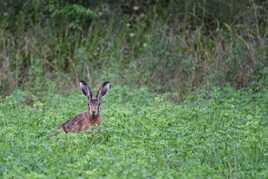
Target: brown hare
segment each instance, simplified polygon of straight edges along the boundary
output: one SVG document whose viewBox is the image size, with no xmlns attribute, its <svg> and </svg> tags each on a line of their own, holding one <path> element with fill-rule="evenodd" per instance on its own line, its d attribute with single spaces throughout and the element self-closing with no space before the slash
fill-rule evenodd
<svg viewBox="0 0 268 179">
<path fill-rule="evenodd" d="M 87 112 L 83 112 L 78 115 L 72 119 L 69 120 L 59 126 L 59 129 L 61 129 L 66 133 L 71 133 L 69 132 L 77 133 L 88 129 L 100 125 L 101 121 L 100 112 L 101 101 L 102 97 L 106 94 L 111 87 L 111 84 L 107 81 L 102 84 L 98 91 L 95 99 L 93 98 L 93 94 L 90 88 L 84 81 L 80 81 L 80 88 L 82 92 L 88 99 L 88 110 Z"/>
</svg>

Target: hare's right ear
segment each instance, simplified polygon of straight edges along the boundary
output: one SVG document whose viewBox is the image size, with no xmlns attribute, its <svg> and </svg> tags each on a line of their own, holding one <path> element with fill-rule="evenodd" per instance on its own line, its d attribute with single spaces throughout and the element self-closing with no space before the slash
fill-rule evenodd
<svg viewBox="0 0 268 179">
<path fill-rule="evenodd" d="M 92 92 L 90 88 L 86 83 L 87 82 L 81 81 L 80 82 L 80 88 L 83 94 L 89 98 L 92 99 Z"/>
<path fill-rule="evenodd" d="M 107 81 L 103 83 L 99 89 L 96 97 L 97 97 L 98 100 L 100 100 L 102 96 L 105 96 L 107 92 L 111 89 L 111 85 L 110 82 Z"/>
</svg>

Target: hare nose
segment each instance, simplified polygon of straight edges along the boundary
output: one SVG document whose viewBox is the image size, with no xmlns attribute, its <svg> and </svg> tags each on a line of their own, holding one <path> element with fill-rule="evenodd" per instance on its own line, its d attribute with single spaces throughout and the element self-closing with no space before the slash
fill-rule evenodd
<svg viewBox="0 0 268 179">
<path fill-rule="evenodd" d="M 95 114 L 96 112 L 96 108 L 94 106 L 92 109 L 92 113 Z"/>
</svg>

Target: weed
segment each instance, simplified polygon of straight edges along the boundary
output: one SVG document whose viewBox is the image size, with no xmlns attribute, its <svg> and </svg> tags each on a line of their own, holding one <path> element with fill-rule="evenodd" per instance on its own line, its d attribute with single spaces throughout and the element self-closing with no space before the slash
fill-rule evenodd
<svg viewBox="0 0 268 179">
<path fill-rule="evenodd" d="M 103 123 L 99 128 L 79 134 L 60 134 L 51 138 L 46 138 L 60 123 L 80 112 L 86 110 L 86 102 L 81 94 L 73 93 L 66 96 L 55 94 L 50 94 L 39 100 L 35 100 L 33 105 L 29 106 L 24 103 L 27 94 L 19 90 L 11 96 L 4 99 L 0 104 L 0 122 L 1 126 L 0 139 L 0 174 L 1 178 L 19 177 L 28 178 L 75 178 L 79 177 L 90 178 L 171 178 L 185 177 L 190 178 L 267 178 L 267 168 L 268 160 L 267 155 L 268 135 L 267 131 L 268 97 L 267 91 L 262 91 L 257 93 L 238 91 L 228 88 L 222 90 L 214 89 L 207 98 L 207 94 L 187 98 L 185 102 L 179 105 L 171 103 L 158 96 L 153 96 L 146 89 L 138 90 L 131 90 L 126 87 L 115 87 L 103 101 Z"/>
</svg>

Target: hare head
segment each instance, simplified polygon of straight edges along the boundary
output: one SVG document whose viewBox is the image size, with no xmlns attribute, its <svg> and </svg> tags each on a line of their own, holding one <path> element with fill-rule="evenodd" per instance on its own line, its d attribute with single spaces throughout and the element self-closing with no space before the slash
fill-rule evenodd
<svg viewBox="0 0 268 179">
<path fill-rule="evenodd" d="M 84 81 L 80 81 L 80 88 L 82 92 L 88 99 L 88 111 L 91 116 L 95 117 L 99 116 L 100 112 L 101 109 L 100 109 L 102 97 L 106 95 L 109 89 L 111 89 L 111 84 L 107 81 L 103 83 L 100 87 L 97 92 L 97 94 L 95 98 L 94 99 L 93 94 L 90 87 Z"/>
</svg>

